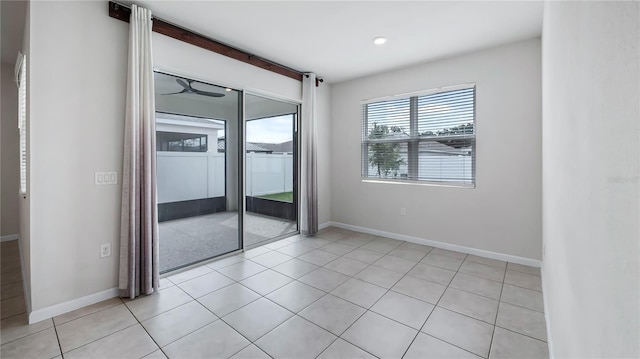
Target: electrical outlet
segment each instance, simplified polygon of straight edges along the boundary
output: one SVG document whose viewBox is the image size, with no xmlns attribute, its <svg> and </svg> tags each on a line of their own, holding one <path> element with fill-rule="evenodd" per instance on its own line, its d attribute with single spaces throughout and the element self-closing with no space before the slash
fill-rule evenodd
<svg viewBox="0 0 640 359">
<path fill-rule="evenodd" d="M 400 207 L 400 215 L 405 216 L 406 214 L 406 208 L 402 207 L 401 209 Z"/>
<path fill-rule="evenodd" d="M 110 244 L 102 244 L 100 248 L 100 257 L 102 258 L 107 257 L 111 255 L 111 248 Z"/>
</svg>

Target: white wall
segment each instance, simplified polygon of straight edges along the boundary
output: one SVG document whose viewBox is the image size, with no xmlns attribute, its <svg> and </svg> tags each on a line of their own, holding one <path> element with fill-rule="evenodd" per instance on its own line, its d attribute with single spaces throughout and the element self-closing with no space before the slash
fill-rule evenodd
<svg viewBox="0 0 640 359">
<path fill-rule="evenodd" d="M 431 63 L 424 64 L 333 85 L 331 95 L 331 170 L 332 174 L 331 195 L 331 221 L 378 230 L 533 259 L 541 259 L 541 68 L 540 39 L 534 39 Z M 360 174 L 361 100 L 431 89 L 432 88 L 476 82 L 476 118 L 477 140 L 476 189 L 402 184 L 362 183 Z M 406 208 L 406 216 L 400 216 L 400 207 Z"/>
<path fill-rule="evenodd" d="M 1 114 L 0 133 L 1 137 L 0 142 L 1 146 L 0 151 L 1 158 L 0 181 L 1 186 L 0 201 L 0 236 L 18 235 L 19 231 L 19 209 L 18 205 L 19 191 L 19 133 L 17 125 L 18 111 L 18 90 L 14 78 L 14 64 L 2 63 L 0 78 L 1 82 Z"/>
<path fill-rule="evenodd" d="M 128 24 L 108 17 L 105 2 L 31 2 L 31 75 L 30 79 L 31 171 L 31 268 L 33 311 L 44 308 L 117 287 L 117 256 L 99 258 L 100 243 L 112 243 L 112 253 L 118 253 L 120 186 L 94 186 L 93 181 L 94 171 L 121 171 L 128 32 Z M 287 99 L 301 100 L 300 82 L 158 35 L 153 34 L 155 66 L 212 83 L 254 90 Z M 327 158 L 328 147 L 319 150 Z M 326 206 L 321 211 L 328 218 Z M 320 193 L 327 199 L 328 193 Z M 328 206 L 326 199 L 321 205 Z"/>
<path fill-rule="evenodd" d="M 550 354 L 557 358 L 628 358 L 640 356 L 640 300 L 639 253 L 640 233 L 640 7 L 639 2 L 546 2 L 545 7 L 543 38 L 543 224 L 544 229 L 543 284 L 548 319 Z"/>
<path fill-rule="evenodd" d="M 101 259 L 99 253 L 100 243 L 112 243 L 112 253 L 118 254 L 120 186 L 94 186 L 94 171 L 122 171 L 122 157 L 124 102 L 126 87 L 126 71 L 127 28 L 107 16 L 105 2 L 30 2 L 31 9 L 30 46 L 30 142 L 31 275 L 32 307 L 33 311 L 112 288 L 117 285 L 117 255 Z"/>
</svg>

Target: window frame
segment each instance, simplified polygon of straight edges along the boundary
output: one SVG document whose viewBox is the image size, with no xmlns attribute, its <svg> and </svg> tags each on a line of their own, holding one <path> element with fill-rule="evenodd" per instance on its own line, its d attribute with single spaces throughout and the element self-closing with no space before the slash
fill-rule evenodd
<svg viewBox="0 0 640 359">
<path fill-rule="evenodd" d="M 209 150 L 208 135 L 204 134 L 183 132 L 165 131 L 160 131 L 156 130 L 156 151 L 161 152 L 172 152 L 195 153 L 207 153 Z M 192 135 L 192 138 L 185 138 L 174 140 L 166 139 L 171 135 Z M 185 146 L 185 141 L 190 140 L 194 140 L 197 139 L 201 142 L 199 146 Z M 177 142 L 181 143 L 179 145 L 180 150 L 176 150 L 176 145 L 171 144 Z M 204 139 L 204 149 L 202 142 L 203 137 Z M 200 149 L 195 152 L 194 148 Z"/>
<path fill-rule="evenodd" d="M 477 114 L 476 109 L 477 87 L 475 82 L 471 82 L 457 85 L 441 87 L 428 90 L 399 94 L 388 96 L 368 99 L 361 101 L 361 181 L 367 183 L 380 183 L 403 184 L 476 189 L 477 136 Z M 422 96 L 432 95 L 465 89 L 473 89 L 473 137 L 471 148 L 471 183 L 466 183 L 459 181 L 439 181 L 415 179 L 419 171 L 419 143 L 428 141 L 434 137 L 419 136 L 418 131 L 419 124 L 418 111 L 418 99 Z M 409 127 L 410 133 L 409 138 L 402 138 L 373 140 L 366 138 L 369 126 L 368 116 L 366 112 L 369 104 L 402 99 L 409 99 L 410 109 Z M 368 176 L 369 166 L 369 146 L 373 143 L 390 143 L 407 144 L 407 171 L 409 175 L 407 179 L 397 178 L 385 178 Z M 436 136 L 440 139 L 455 139 L 461 136 Z"/>
</svg>

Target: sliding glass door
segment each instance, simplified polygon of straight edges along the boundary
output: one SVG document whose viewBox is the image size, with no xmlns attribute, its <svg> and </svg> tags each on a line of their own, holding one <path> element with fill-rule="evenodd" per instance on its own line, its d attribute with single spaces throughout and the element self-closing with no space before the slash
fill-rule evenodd
<svg viewBox="0 0 640 359">
<path fill-rule="evenodd" d="M 240 151 L 242 127 L 241 92 L 234 90 L 162 73 L 155 73 L 156 97 L 156 139 L 158 208 L 160 244 L 160 272 L 164 273 L 240 249 L 241 239 L 242 206 L 240 201 L 242 172 Z"/>
<path fill-rule="evenodd" d="M 297 140 L 298 104 L 276 100 L 169 74 L 157 72 L 155 76 L 157 178 L 160 255 L 160 272 L 165 273 L 271 240 L 298 232 L 298 169 Z"/>
<path fill-rule="evenodd" d="M 245 201 L 246 207 L 244 225 L 244 243 L 246 248 L 263 242 L 289 235 L 298 231 L 297 168 L 297 135 L 298 105 L 251 94 L 245 94 Z"/>
</svg>

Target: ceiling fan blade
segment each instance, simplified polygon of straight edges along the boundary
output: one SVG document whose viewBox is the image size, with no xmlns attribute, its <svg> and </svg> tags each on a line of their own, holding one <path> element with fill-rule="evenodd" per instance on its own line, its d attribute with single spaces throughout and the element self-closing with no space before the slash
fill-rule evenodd
<svg viewBox="0 0 640 359">
<path fill-rule="evenodd" d="M 224 94 L 212 92 L 203 91 L 192 88 L 191 87 L 191 91 L 196 94 L 205 96 L 214 97 L 223 97 L 226 95 Z"/>
<path fill-rule="evenodd" d="M 190 83 L 185 82 L 183 79 L 178 78 L 177 80 L 176 78 L 176 82 L 182 86 L 185 90 L 189 91 L 191 88 Z"/>
<path fill-rule="evenodd" d="M 183 89 L 182 91 L 171 93 L 161 94 L 164 95 L 173 95 L 178 94 L 190 92 L 186 89 Z"/>
</svg>

